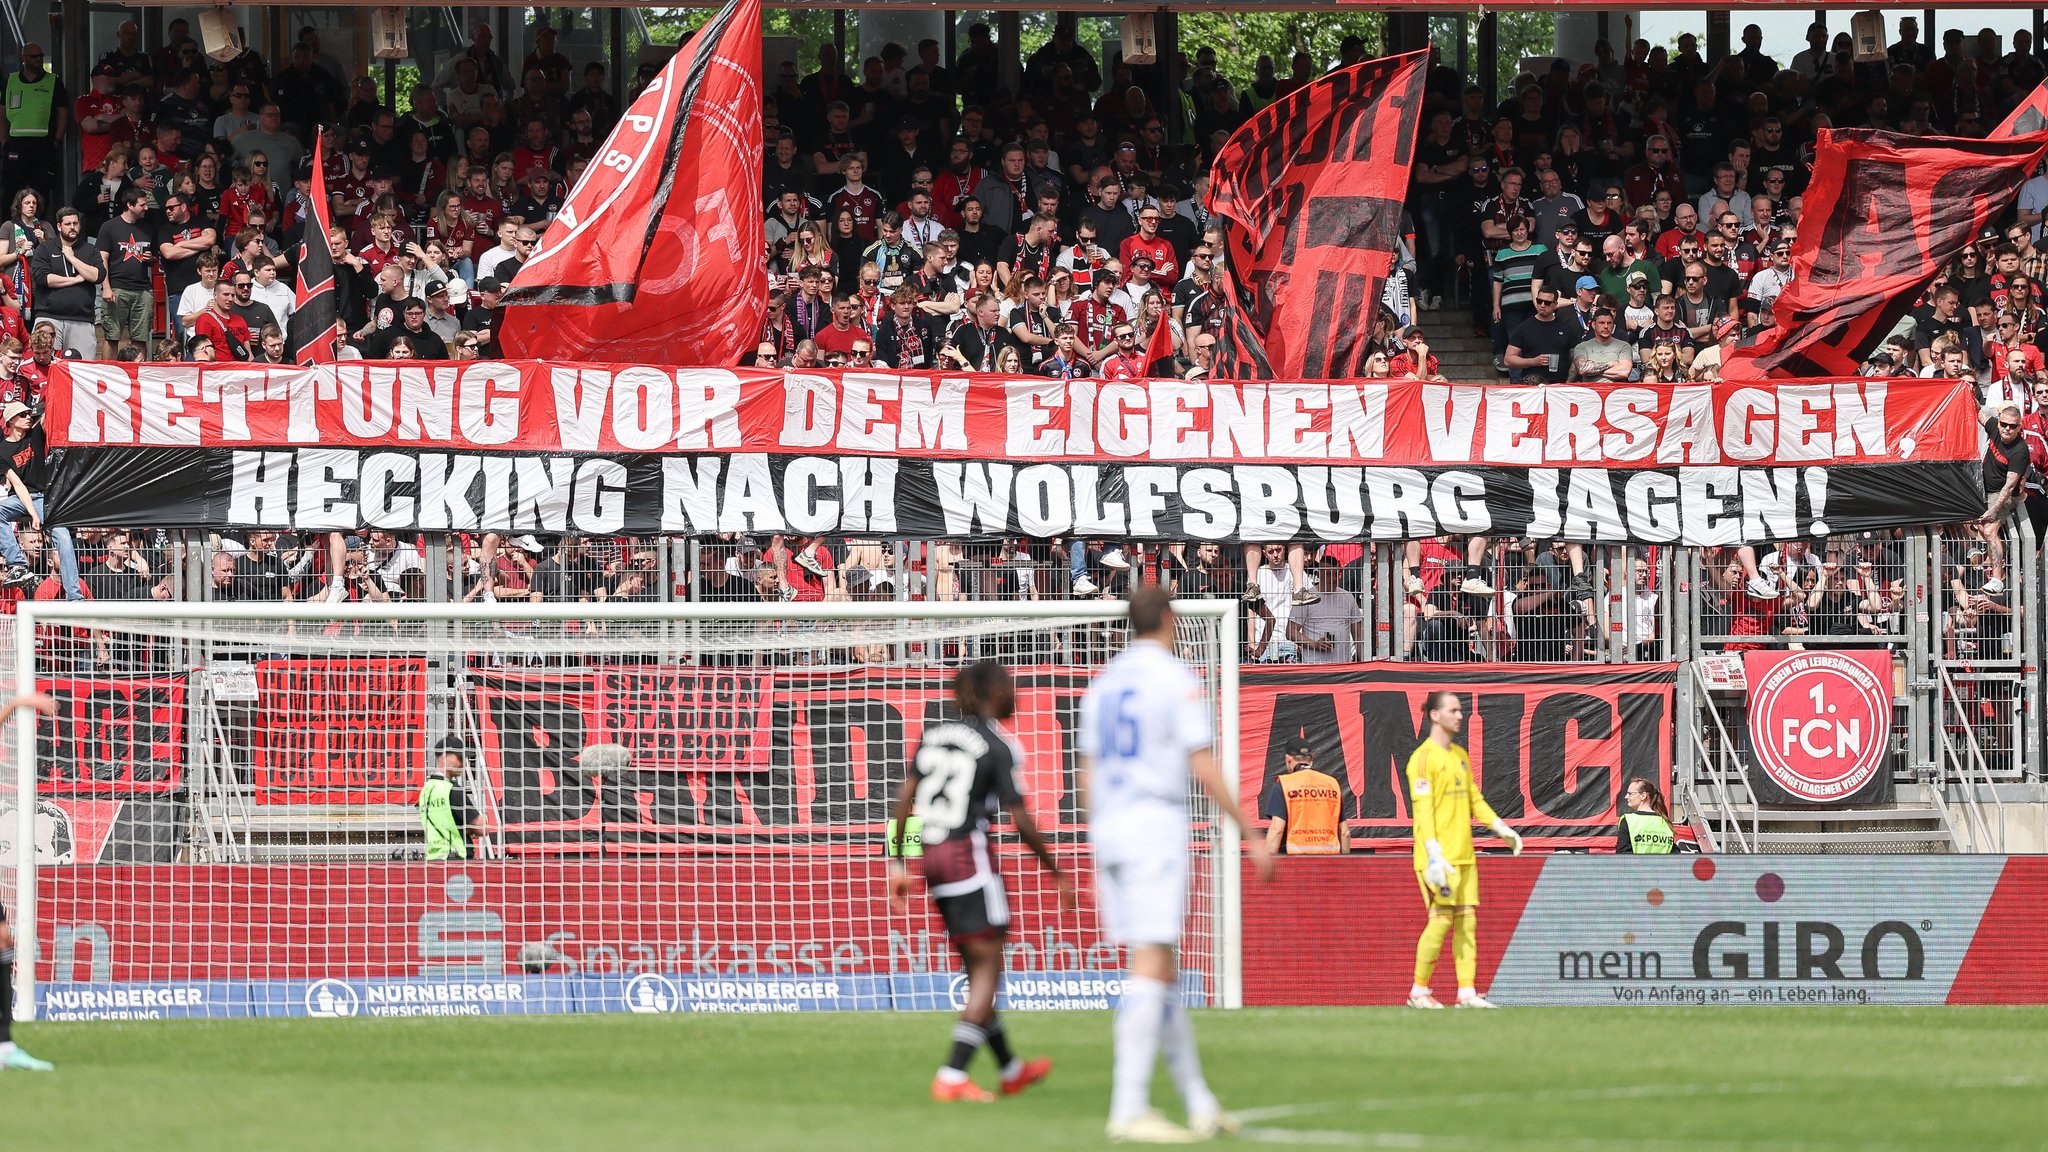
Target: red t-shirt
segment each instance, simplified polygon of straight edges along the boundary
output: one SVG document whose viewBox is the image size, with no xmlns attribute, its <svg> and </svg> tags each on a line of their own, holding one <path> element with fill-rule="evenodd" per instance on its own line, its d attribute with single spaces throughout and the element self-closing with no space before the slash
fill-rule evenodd
<svg viewBox="0 0 2048 1152">
<path fill-rule="evenodd" d="M 266 217 L 270 216 L 269 196 L 262 185 L 253 182 L 247 185 L 231 185 L 222 192 L 220 202 L 221 237 L 228 245 L 247 227 L 251 210 L 260 207 L 264 209 Z"/>
<path fill-rule="evenodd" d="M 1444 585 L 1450 571 L 1464 567 L 1464 559 L 1458 550 L 1439 540 L 1425 539 L 1419 547 L 1418 576 L 1426 592 L 1433 593 Z"/>
<path fill-rule="evenodd" d="M 869 332 L 859 324 L 850 324 L 842 331 L 833 324 L 828 324 L 815 334 L 814 339 L 821 353 L 837 352 L 850 354 L 855 340 L 867 341 L 872 347 L 872 338 Z"/>
<path fill-rule="evenodd" d="M 121 138 L 120 126 L 99 134 L 80 132 L 81 172 L 92 172 L 98 169 L 113 145 Z M 74 102 L 74 118 L 81 123 L 87 118 L 110 115 L 121 110 L 123 102 L 120 96 L 89 91 Z"/>
<path fill-rule="evenodd" d="M 1775 619 L 1783 599 L 1763 600 L 1752 597 L 1745 588 L 1738 586 L 1730 591 L 1730 635 L 1741 637 L 1769 637 L 1772 633 Z M 1744 642 L 1725 645 L 1725 651 L 1735 652 L 1766 649 L 1769 644 Z"/>
<path fill-rule="evenodd" d="M 789 558 L 785 568 L 785 580 L 796 593 L 795 602 L 821 602 L 824 598 L 824 582 L 796 562 L 801 549 L 791 548 Z M 821 543 L 816 549 L 815 558 L 820 565 L 829 570 L 834 567 L 834 560 L 828 548 Z"/>
<path fill-rule="evenodd" d="M 1179 281 L 1179 270 L 1174 249 L 1163 236 L 1148 241 L 1134 234 L 1123 241 L 1119 249 L 1119 259 L 1127 278 L 1136 256 L 1143 255 L 1150 257 L 1153 262 L 1153 282 L 1165 285 L 1173 285 Z"/>
</svg>

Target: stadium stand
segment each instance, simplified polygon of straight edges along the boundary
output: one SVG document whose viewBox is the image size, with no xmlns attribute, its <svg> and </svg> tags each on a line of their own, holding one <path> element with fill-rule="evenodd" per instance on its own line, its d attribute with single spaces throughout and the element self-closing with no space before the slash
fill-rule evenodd
<svg viewBox="0 0 2048 1152">
<path fill-rule="evenodd" d="M 1910 765 L 1966 760 L 1988 784 L 2039 778 L 2039 734 L 2019 700 L 2039 654 L 2035 533 L 2048 516 L 2039 470 L 2048 465 L 2048 252 L 2042 245 L 2048 174 L 2022 189 L 2017 216 L 1964 251 L 1865 368 L 1865 374 L 1959 377 L 2024 412 L 2030 522 L 1793 542 L 1738 553 L 1478 537 L 1269 550 L 1050 538 L 985 544 L 768 536 L 707 539 L 348 535 L 340 553 L 288 533 L 191 534 L 149 525 L 72 531 L 82 596 L 177 601 L 312 599 L 565 602 L 988 599 L 1119 596 L 1142 579 L 1245 602 L 1248 662 L 1316 664 L 1368 658 L 1559 663 L 1677 659 L 1760 646 L 1885 648 L 1932 689 L 1901 703 L 1894 737 Z M 85 77 L 59 76 L 46 113 L 77 136 L 77 168 L 64 168 L 11 100 L 6 222 L 0 225 L 0 399 L 35 407 L 53 357 L 280 362 L 316 134 L 324 140 L 348 358 L 491 359 L 500 295 L 620 112 L 604 62 L 568 59 L 541 26 L 516 72 L 490 46 L 489 25 L 410 92 L 388 93 L 378 75 L 344 75 L 308 27 L 276 61 L 253 49 L 226 64 L 204 56 L 180 19 L 153 45 L 126 23 Z M 765 85 L 768 318 L 750 365 L 951 367 L 1064 377 L 1207 376 L 1223 318 L 1214 261 L 1223 238 L 1203 209 L 1210 162 L 1232 127 L 1318 69 L 1364 58 L 1365 44 L 1237 89 L 1197 47 L 1177 102 L 1118 59 L 1098 60 L 1064 22 L 1011 90 L 997 86 L 989 28 L 974 24 L 955 53 L 927 40 L 844 63 L 829 44 L 808 67 L 785 60 Z M 1555 60 L 1493 94 L 1440 63 L 1433 68 L 1398 265 L 1380 306 L 1364 375 L 1415 380 L 1707 382 L 1786 284 L 1818 127 L 1837 125 L 1980 137 L 2041 81 L 2045 68 L 2029 33 L 1945 31 L 1938 49 L 1907 18 L 1884 63 L 1854 63 L 1846 35 L 1817 24 L 1805 49 L 1781 64 L 1746 30 L 1741 50 L 1710 58 L 1689 33 L 1674 47 L 1600 42 L 1591 61 Z M 65 595 L 58 535 L 24 526 L 6 599 Z M 103 262 L 106 293 L 50 281 L 74 210 L 84 238 L 69 258 Z M 1741 701 L 1702 689 L 1695 742 L 1703 764 L 1720 756 L 1713 719 Z M 41 50 L 31 43 L 9 61 L 8 91 L 46 91 Z M 1114 332 L 1148 332 L 1164 313 L 1171 355 L 1150 362 Z M 1758 828 L 1754 799 L 1706 806 Z M 150 659 L 80 647 L 79 660 Z M 1913 844 L 1877 829 L 1870 844 Z"/>
</svg>

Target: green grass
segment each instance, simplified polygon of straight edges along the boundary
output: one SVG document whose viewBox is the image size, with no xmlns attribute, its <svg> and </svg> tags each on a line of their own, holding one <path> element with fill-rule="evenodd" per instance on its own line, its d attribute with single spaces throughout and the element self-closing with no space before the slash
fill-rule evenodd
<svg viewBox="0 0 2048 1152">
<path fill-rule="evenodd" d="M 1110 1017 L 1100 1013 L 1011 1014 L 1010 1031 L 1023 1052 L 1055 1057 L 1054 1077 L 1027 1095 L 985 1107 L 929 1104 L 923 1092 L 947 1042 L 947 1018 L 935 1014 L 844 1014 L 785 1016 L 575 1016 L 466 1020 L 247 1021 L 23 1026 L 19 1039 L 60 1068 L 54 1075 L 0 1074 L 0 1146 L 12 1150 L 468 1149 L 965 1150 L 1089 1148 L 1099 1145 L 1107 1098 Z M 1200 1012 L 1196 1023 L 1211 1081 L 1226 1104 L 1253 1118 L 1252 1140 L 1336 1147 L 1607 1150 L 2036 1149 L 2048 1146 L 2048 1010 L 1856 1009 L 1580 1010 L 1415 1013 L 1397 1009 Z M 994 1077 L 984 1055 L 975 1070 L 984 1084 Z M 1162 1074 L 1155 1099 L 1172 1102 Z"/>
</svg>

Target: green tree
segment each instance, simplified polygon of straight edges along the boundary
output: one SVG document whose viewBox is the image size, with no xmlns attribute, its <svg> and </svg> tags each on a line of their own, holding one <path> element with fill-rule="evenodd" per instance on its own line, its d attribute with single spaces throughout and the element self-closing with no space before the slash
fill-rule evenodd
<svg viewBox="0 0 2048 1152">
<path fill-rule="evenodd" d="M 1540 11 L 1499 11 L 1497 15 L 1497 45 L 1496 62 L 1498 83 L 1503 95 L 1507 92 L 1525 56 L 1552 54 L 1555 42 L 1555 15 Z M 1430 39 L 1440 47 L 1442 62 L 1454 67 L 1459 64 L 1456 45 L 1460 42 L 1459 16 L 1438 15 L 1430 17 Z M 1470 47 L 1465 64 L 1466 79 L 1475 82 L 1479 79 L 1480 65 L 1476 50 L 1479 17 L 1467 16 L 1462 33 Z"/>
<path fill-rule="evenodd" d="M 1350 34 L 1363 37 L 1369 54 L 1378 53 L 1383 45 L 1384 19 L 1380 12 L 1295 12 L 1183 11 L 1179 17 L 1180 43 L 1191 60 L 1200 48 L 1214 48 L 1220 73 L 1240 90 L 1253 81 L 1259 56 L 1270 56 L 1279 75 L 1288 75 L 1294 53 L 1306 50 L 1320 71 L 1337 63 L 1341 41 Z"/>
</svg>

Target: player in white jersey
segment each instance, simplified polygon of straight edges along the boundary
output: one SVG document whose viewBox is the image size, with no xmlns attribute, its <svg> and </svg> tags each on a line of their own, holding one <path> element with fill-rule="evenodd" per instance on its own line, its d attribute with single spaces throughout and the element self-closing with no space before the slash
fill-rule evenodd
<svg viewBox="0 0 2048 1152">
<path fill-rule="evenodd" d="M 1148 586 L 1133 595 L 1129 610 L 1133 643 L 1103 669 L 1082 701 L 1080 735 L 1083 758 L 1083 799 L 1088 815 L 1104 935 L 1131 952 L 1114 1029 L 1115 1064 L 1108 1134 L 1112 1139 L 1152 1143 L 1186 1143 L 1238 1129 L 1236 1120 L 1223 1111 L 1204 1079 L 1187 1011 L 1180 1001 L 1176 955 L 1186 913 L 1189 859 L 1188 787 L 1191 774 L 1227 819 L 1233 820 L 1262 877 L 1272 874 L 1271 854 L 1233 801 L 1213 754 L 1211 710 L 1199 678 L 1174 652 L 1175 622 L 1166 591 Z M 1150 1107 L 1150 1085 L 1161 1048 L 1189 1116 L 1187 1128 L 1175 1124 Z"/>
</svg>

